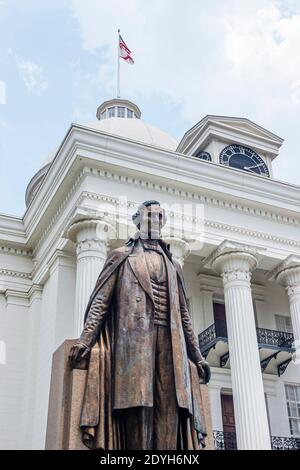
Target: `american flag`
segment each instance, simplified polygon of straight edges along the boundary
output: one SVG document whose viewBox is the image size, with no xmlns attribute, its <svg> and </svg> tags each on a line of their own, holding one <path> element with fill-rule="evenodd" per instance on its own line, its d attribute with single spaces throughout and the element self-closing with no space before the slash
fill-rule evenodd
<svg viewBox="0 0 300 470">
<path fill-rule="evenodd" d="M 128 63 L 130 64 L 134 64 L 134 61 L 131 55 L 131 52 L 122 38 L 120 34 L 119 35 L 119 57 L 123 59 Z"/>
</svg>

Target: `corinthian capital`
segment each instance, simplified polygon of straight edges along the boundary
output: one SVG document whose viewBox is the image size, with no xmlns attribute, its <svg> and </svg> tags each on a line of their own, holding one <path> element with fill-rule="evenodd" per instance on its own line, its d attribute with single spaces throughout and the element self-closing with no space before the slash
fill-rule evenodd
<svg viewBox="0 0 300 470">
<path fill-rule="evenodd" d="M 290 255 L 278 265 L 275 268 L 270 274 L 269 278 L 272 280 L 276 280 L 279 284 L 285 287 L 287 291 L 289 296 L 296 294 L 300 294 L 300 256 L 294 255 Z"/>
<path fill-rule="evenodd" d="M 76 248 L 77 256 L 85 252 L 102 252 L 106 257 L 107 247 L 111 240 L 115 238 L 115 229 L 109 224 L 103 220 L 91 219 L 84 219 L 73 223 L 69 228 L 67 232 L 67 237 L 76 244 Z"/>
<path fill-rule="evenodd" d="M 224 282 L 228 282 L 237 280 L 249 282 L 251 277 L 251 273 L 257 266 L 259 258 L 259 253 L 257 248 L 252 246 L 246 245 L 225 240 L 203 261 L 203 266 L 207 268 L 212 269 L 222 276 Z"/>
<path fill-rule="evenodd" d="M 175 259 L 179 262 L 181 266 L 183 266 L 185 258 L 187 257 L 190 252 L 190 248 L 188 243 L 184 240 L 180 238 L 172 237 L 163 237 L 163 239 L 166 243 L 170 245 L 170 250 Z"/>
</svg>

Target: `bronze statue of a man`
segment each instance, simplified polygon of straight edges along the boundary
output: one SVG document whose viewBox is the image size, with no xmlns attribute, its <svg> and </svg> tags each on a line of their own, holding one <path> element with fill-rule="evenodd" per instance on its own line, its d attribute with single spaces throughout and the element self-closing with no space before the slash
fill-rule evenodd
<svg viewBox="0 0 300 470">
<path fill-rule="evenodd" d="M 132 218 L 139 231 L 123 247 L 113 250 L 108 257 L 87 306 L 83 332 L 71 350 L 70 359 L 72 368 L 84 358 L 88 358 L 89 364 L 80 424 L 84 442 L 88 447 L 107 450 L 116 449 L 156 449 L 161 450 L 184 449 L 200 449 L 204 443 L 205 431 L 202 417 L 203 407 L 199 382 L 208 383 L 210 376 L 209 364 L 203 359 L 193 331 L 188 309 L 182 270 L 179 264 L 172 256 L 166 244 L 161 238 L 161 229 L 165 222 L 165 213 L 158 201 L 151 200 L 142 204 Z"/>
</svg>

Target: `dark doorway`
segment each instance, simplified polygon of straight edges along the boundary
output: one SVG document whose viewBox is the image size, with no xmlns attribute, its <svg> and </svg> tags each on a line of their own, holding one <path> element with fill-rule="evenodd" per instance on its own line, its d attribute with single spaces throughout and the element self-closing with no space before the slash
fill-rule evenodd
<svg viewBox="0 0 300 470">
<path fill-rule="evenodd" d="M 221 394 L 222 419 L 223 423 L 224 441 L 225 450 L 237 450 L 236 435 L 235 426 L 234 411 L 233 400 L 232 395 L 225 394 Z"/>
<path fill-rule="evenodd" d="M 227 331 L 226 318 L 225 305 L 220 303 L 214 302 L 213 305 L 214 321 L 215 325 L 216 335 L 218 337 L 222 337 L 227 338 Z"/>
</svg>

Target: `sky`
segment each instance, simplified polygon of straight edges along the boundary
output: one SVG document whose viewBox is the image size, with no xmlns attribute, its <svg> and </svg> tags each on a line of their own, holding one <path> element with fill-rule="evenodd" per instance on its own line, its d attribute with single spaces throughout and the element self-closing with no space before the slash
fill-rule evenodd
<svg viewBox="0 0 300 470">
<path fill-rule="evenodd" d="M 121 97 L 132 100 L 141 108 L 143 120 L 171 134 L 179 141 L 185 132 L 207 114 L 213 114 L 246 117 L 285 139 L 280 154 L 274 163 L 274 175 L 276 179 L 300 185 L 300 0 L 154 0 L 150 2 L 140 0 L 0 0 L 0 213 L 22 216 L 25 210 L 24 198 L 27 184 L 49 155 L 61 142 L 71 122 L 85 123 L 95 120 L 96 109 L 102 101 L 116 97 L 117 47 L 117 33 L 118 27 L 135 60 L 135 65 L 121 64 Z"/>
</svg>

